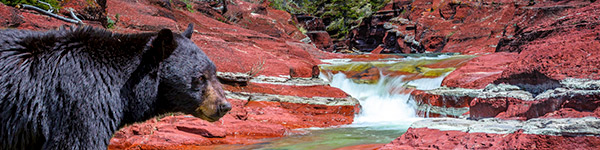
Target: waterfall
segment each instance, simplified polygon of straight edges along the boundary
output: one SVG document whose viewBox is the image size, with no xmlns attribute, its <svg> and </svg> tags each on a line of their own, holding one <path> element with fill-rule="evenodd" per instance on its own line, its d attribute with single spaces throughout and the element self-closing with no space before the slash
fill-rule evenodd
<svg viewBox="0 0 600 150">
<path fill-rule="evenodd" d="M 422 119 L 416 115 L 416 104 L 410 99 L 410 94 L 414 89 L 423 90 L 429 90 L 439 88 L 444 77 L 458 64 L 471 58 L 466 56 L 457 56 L 439 55 L 435 57 L 422 57 L 418 58 L 410 57 L 372 61 L 353 62 L 349 59 L 340 59 L 322 60 L 328 63 L 320 66 L 322 71 L 319 77 L 329 82 L 331 86 L 339 88 L 359 100 L 362 107 L 360 113 L 356 115 L 352 124 L 331 128 L 313 128 L 295 129 L 307 131 L 306 134 L 290 136 L 272 141 L 240 148 L 241 149 L 334 149 L 342 147 L 364 144 L 388 143 L 405 133 L 413 122 Z M 378 77 L 377 81 L 370 80 L 371 78 L 349 78 L 344 72 L 355 75 L 375 66 L 380 73 L 376 76 L 369 74 L 369 77 Z M 394 75 L 387 75 L 383 72 L 390 74 L 399 73 Z M 436 65 L 426 66 L 430 64 L 444 64 Z"/>
<path fill-rule="evenodd" d="M 382 75 L 377 84 L 359 84 L 352 81 L 352 79 L 347 78 L 345 74 L 341 73 L 337 73 L 331 78 L 330 85 L 339 88 L 354 97 L 358 99 L 361 105 L 361 112 L 356 116 L 353 124 L 364 125 L 405 124 L 409 124 L 419 119 L 415 111 L 415 103 L 409 100 L 411 90 L 404 88 L 407 85 L 412 86 L 420 90 L 428 90 L 440 87 L 442 81 L 445 76 L 442 76 L 434 78 L 424 78 L 415 80 L 407 81 L 404 80 L 404 76 L 392 77 Z"/>
<path fill-rule="evenodd" d="M 413 105 L 408 100 L 410 95 L 401 93 L 400 89 L 394 87 L 404 85 L 402 78 L 390 78 L 385 76 L 381 77 L 377 84 L 359 84 L 355 83 L 350 79 L 346 78 L 346 75 L 339 73 L 334 75 L 330 84 L 331 86 L 339 88 L 354 97 L 358 99 L 361 104 L 362 109 L 359 115 L 355 117 L 354 123 L 384 123 L 399 122 L 416 119 L 416 113 Z"/>
<path fill-rule="evenodd" d="M 429 78 L 420 78 L 410 80 L 409 76 L 388 76 L 380 73 L 379 81 L 374 84 L 361 84 L 355 82 L 342 73 L 332 74 L 329 72 L 324 72 L 328 74 L 320 77 L 329 81 L 331 86 L 341 89 L 353 97 L 359 100 L 361 106 L 361 110 L 354 120 L 353 125 L 374 126 L 397 124 L 407 125 L 421 118 L 416 115 L 416 104 L 408 99 L 413 89 L 424 90 L 432 90 L 440 87 L 442 81 L 449 72 L 437 77 Z M 450 58 L 447 56 L 438 56 L 440 57 L 409 58 L 404 58 L 404 61 L 413 61 L 440 60 Z M 336 64 L 352 63 L 350 62 L 337 62 Z"/>
</svg>

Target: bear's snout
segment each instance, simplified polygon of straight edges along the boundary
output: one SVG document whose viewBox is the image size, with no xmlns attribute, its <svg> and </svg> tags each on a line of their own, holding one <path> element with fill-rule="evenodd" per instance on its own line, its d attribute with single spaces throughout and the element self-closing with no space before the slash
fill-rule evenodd
<svg viewBox="0 0 600 150">
<path fill-rule="evenodd" d="M 208 121 L 213 122 L 218 120 L 229 112 L 232 108 L 231 104 L 227 100 L 224 92 L 221 85 L 218 81 L 214 80 L 209 80 L 206 91 L 203 97 L 203 101 L 200 106 L 196 110 L 195 116 Z"/>
<path fill-rule="evenodd" d="M 221 116 L 226 114 L 226 113 L 232 109 L 231 104 L 226 101 L 225 102 L 225 103 L 220 104 L 218 108 L 218 110 Z"/>
</svg>

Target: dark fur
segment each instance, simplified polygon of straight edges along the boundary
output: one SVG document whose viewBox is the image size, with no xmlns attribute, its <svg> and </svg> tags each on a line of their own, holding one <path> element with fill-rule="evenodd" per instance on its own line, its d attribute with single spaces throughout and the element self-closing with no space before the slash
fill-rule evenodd
<svg viewBox="0 0 600 150">
<path fill-rule="evenodd" d="M 113 134 L 124 125 L 145 120 L 165 112 L 179 111 L 214 120 L 219 118 L 230 109 L 230 105 L 224 100 L 224 95 L 215 75 L 215 66 L 191 40 L 191 30 L 184 33 L 185 37 L 165 29 L 157 33 L 127 34 L 119 34 L 89 27 L 80 27 L 72 29 L 66 29 L 44 32 L 17 30 L 0 30 L 0 150 L 17 149 L 106 149 Z M 219 109 L 217 114 L 198 114 L 199 105 Z M 210 93 L 218 95 L 209 105 L 202 100 Z M 209 85 L 216 90 L 206 91 Z"/>
</svg>

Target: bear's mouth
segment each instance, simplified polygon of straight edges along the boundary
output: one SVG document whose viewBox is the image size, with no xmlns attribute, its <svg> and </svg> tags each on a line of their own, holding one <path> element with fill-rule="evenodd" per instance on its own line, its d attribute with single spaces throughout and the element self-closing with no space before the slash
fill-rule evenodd
<svg viewBox="0 0 600 150">
<path fill-rule="evenodd" d="M 194 113 L 192 114 L 193 116 L 210 122 L 214 122 L 220 119 L 223 116 L 215 115 L 206 115 L 202 109 L 201 107 L 198 107 Z"/>
<path fill-rule="evenodd" d="M 202 113 L 195 113 L 191 115 L 193 115 L 193 116 L 201 119 L 204 120 L 211 122 L 214 122 L 218 120 L 219 119 L 214 119 Z"/>
</svg>

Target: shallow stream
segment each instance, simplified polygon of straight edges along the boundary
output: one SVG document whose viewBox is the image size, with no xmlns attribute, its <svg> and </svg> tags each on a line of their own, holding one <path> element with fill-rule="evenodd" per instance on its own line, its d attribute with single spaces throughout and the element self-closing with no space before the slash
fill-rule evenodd
<svg viewBox="0 0 600 150">
<path fill-rule="evenodd" d="M 445 55 L 433 57 L 418 57 L 420 58 L 408 57 L 403 59 L 389 60 L 381 60 L 370 62 L 355 62 L 347 60 L 325 60 L 331 64 L 321 66 L 322 72 L 321 78 L 330 82 L 331 86 L 339 88 L 358 99 L 361 104 L 361 111 L 355 118 L 353 124 L 328 128 L 318 128 L 298 129 L 302 134 L 273 139 L 266 139 L 265 142 L 252 145 L 241 146 L 231 145 L 218 148 L 219 149 L 286 149 L 303 150 L 322 149 L 326 150 L 366 144 L 383 144 L 388 143 L 405 133 L 411 123 L 420 119 L 416 114 L 416 107 L 413 101 L 409 100 L 410 92 L 415 89 L 424 90 L 434 89 L 440 87 L 442 81 L 447 74 L 452 71 L 454 66 L 443 68 L 426 68 L 432 64 L 448 62 L 453 62 L 457 65 L 463 63 L 456 63 L 457 58 L 467 60 L 472 57 L 457 55 L 455 56 Z M 349 78 L 343 73 L 357 72 L 356 68 L 361 68 L 365 70 L 370 68 L 364 66 L 377 67 L 380 73 L 379 78 L 375 81 L 364 82 L 351 77 Z M 384 73 L 394 69 L 399 70 L 404 73 L 391 73 L 385 76 Z M 432 76 L 427 76 L 427 70 L 438 71 Z M 416 69 L 416 72 L 409 72 Z"/>
</svg>

